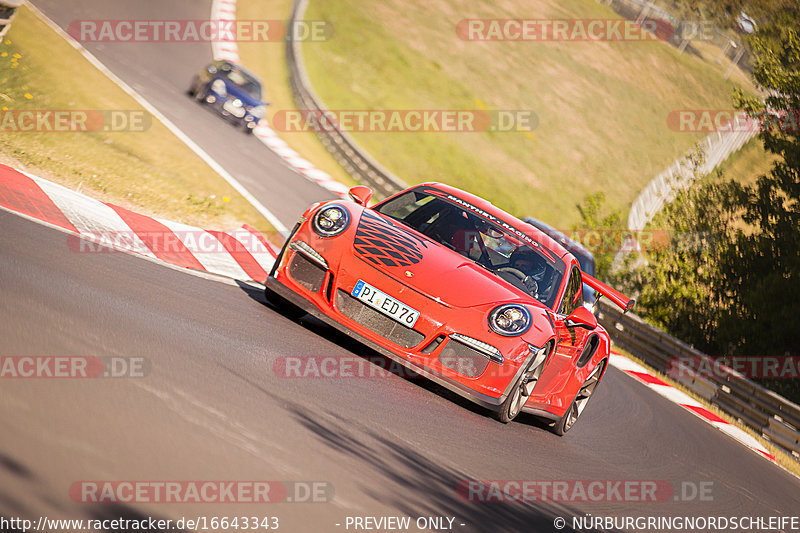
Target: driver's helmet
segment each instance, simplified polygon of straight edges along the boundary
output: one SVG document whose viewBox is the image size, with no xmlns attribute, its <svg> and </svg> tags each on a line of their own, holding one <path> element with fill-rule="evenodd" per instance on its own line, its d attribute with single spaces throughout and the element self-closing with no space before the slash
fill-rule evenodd
<svg viewBox="0 0 800 533">
<path fill-rule="evenodd" d="M 518 247 L 511 255 L 509 265 L 523 272 L 526 276 L 530 276 L 538 281 L 543 280 L 547 266 L 546 260 L 533 250 L 527 247 Z"/>
</svg>

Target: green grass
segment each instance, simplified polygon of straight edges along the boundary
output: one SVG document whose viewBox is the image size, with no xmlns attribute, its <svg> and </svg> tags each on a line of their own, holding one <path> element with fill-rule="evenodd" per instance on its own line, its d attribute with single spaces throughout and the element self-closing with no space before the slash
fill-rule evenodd
<svg viewBox="0 0 800 533">
<path fill-rule="evenodd" d="M 514 0 L 480 3 L 463 0 L 440 2 L 425 0 L 362 2 L 356 0 L 312 1 L 305 19 L 330 21 L 335 31 L 330 41 L 305 43 L 302 48 L 313 86 L 329 109 L 529 109 L 537 113 L 540 122 L 532 134 L 523 132 L 451 133 L 354 133 L 356 140 L 384 165 L 407 182 L 444 181 L 483 196 L 516 215 L 532 215 L 564 228 L 578 221 L 577 202 L 588 192 L 606 191 L 609 207 L 625 211 L 647 182 L 693 146 L 703 135 L 672 132 L 665 118 L 672 109 L 730 109 L 734 82 L 722 79 L 727 66 L 705 61 L 660 42 L 471 42 L 461 40 L 454 31 L 459 20 L 470 18 L 618 18 L 609 8 L 591 0 L 548 1 Z M 736 80 L 745 84 L 745 78 L 737 73 Z"/>
<path fill-rule="evenodd" d="M 289 82 L 289 73 L 285 55 L 285 42 L 249 42 L 243 41 L 238 44 L 239 53 L 242 63 L 261 78 L 266 99 L 271 104 L 267 109 L 266 119 L 271 123 L 275 113 L 281 110 L 296 110 Z M 347 174 L 325 148 L 315 134 L 310 132 L 284 132 L 275 132 L 304 158 L 314 162 L 315 166 L 330 174 L 334 179 L 347 185 L 356 185 L 355 180 Z M 242 20 L 289 20 L 292 4 L 292 0 L 261 0 L 257 2 L 250 0 L 240 0 L 237 4 L 237 19 Z"/>
<path fill-rule="evenodd" d="M 143 213 L 211 228 L 232 229 L 246 222 L 268 234 L 274 234 L 271 226 L 249 203 L 162 124 L 153 118 L 150 127 L 142 132 L 58 132 L 10 133 L 5 131 L 0 134 L 0 161 L 82 191 L 90 196 L 127 207 Z M 5 110 L 142 110 L 134 100 L 92 65 L 24 5 L 0 47 L 0 105 Z"/>
<path fill-rule="evenodd" d="M 757 136 L 749 141 L 737 152 L 733 154 L 717 168 L 726 178 L 730 178 L 745 184 L 754 184 L 758 177 L 768 173 L 771 169 L 774 163 L 778 158 L 773 154 L 766 152 L 763 147 L 763 143 Z"/>
</svg>

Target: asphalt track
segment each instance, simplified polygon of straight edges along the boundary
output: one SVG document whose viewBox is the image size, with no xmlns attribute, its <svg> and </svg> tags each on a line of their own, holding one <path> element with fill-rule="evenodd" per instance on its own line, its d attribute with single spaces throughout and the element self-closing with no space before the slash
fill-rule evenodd
<svg viewBox="0 0 800 533">
<path fill-rule="evenodd" d="M 800 509 L 800 481 L 611 367 L 581 420 L 565 438 L 555 437 L 529 416 L 507 426 L 429 382 L 391 375 L 385 378 L 287 379 L 274 375 L 273 360 L 285 356 L 327 355 L 337 357 L 370 356 L 368 351 L 308 318 L 294 323 L 272 310 L 255 289 L 210 281 L 125 254 L 74 254 L 67 246 L 66 234 L 0 211 L 0 355 L 80 355 L 146 357 L 152 368 L 143 378 L 1 380 L 0 393 L 0 515 L 51 518 L 276 515 L 284 532 L 344 531 L 345 517 L 395 515 L 456 517 L 455 531 L 554 531 L 553 517 L 594 516 L 786 516 Z M 256 140 L 247 138 L 184 97 L 185 81 L 211 54 L 207 45 L 127 45 L 88 47 L 117 74 L 139 90 L 241 180 L 267 206 L 289 222 L 297 215 L 278 212 L 325 196 L 325 191 L 292 174 Z M 331 484 L 336 496 L 328 503 L 234 504 L 88 504 L 71 501 L 68 490 L 78 480 L 255 480 L 322 481 Z M 712 483 L 710 499 L 681 502 L 536 502 L 491 504 L 464 501 L 455 493 L 458 482 L 469 479 L 566 480 L 665 480 L 680 490 L 682 484 Z M 205 18 L 211 8 L 207 3 L 186 1 L 123 3 L 38 0 L 35 4 L 63 26 L 75 18 Z"/>
</svg>

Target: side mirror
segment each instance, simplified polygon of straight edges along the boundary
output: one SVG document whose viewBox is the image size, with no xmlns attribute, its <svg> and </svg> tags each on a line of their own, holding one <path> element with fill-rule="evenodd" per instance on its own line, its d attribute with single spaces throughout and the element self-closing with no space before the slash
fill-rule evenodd
<svg viewBox="0 0 800 533">
<path fill-rule="evenodd" d="M 206 69 L 208 73 L 213 75 L 214 74 L 217 72 L 217 68 L 213 65 L 208 65 L 206 68 Z"/>
<path fill-rule="evenodd" d="M 580 306 L 571 313 L 565 320 L 565 325 L 568 327 L 578 327 L 590 330 L 594 330 L 598 325 L 597 319 L 589 310 L 582 306 Z"/>
<path fill-rule="evenodd" d="M 354 201 L 360 205 L 366 207 L 368 202 L 372 195 L 371 189 L 365 186 L 354 186 L 349 191 L 349 197 Z"/>
</svg>

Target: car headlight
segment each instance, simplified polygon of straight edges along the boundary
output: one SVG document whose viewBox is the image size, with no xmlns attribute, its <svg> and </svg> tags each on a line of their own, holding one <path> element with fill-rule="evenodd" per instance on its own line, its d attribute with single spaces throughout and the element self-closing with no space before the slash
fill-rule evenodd
<svg viewBox="0 0 800 533">
<path fill-rule="evenodd" d="M 255 117 L 260 119 L 264 117 L 266 110 L 266 106 L 262 105 L 258 105 L 253 107 L 249 110 L 251 115 L 255 116 Z"/>
<path fill-rule="evenodd" d="M 212 82 L 211 87 L 212 91 L 219 95 L 219 96 L 223 97 L 227 96 L 226 84 L 222 79 L 216 79 Z"/>
<path fill-rule="evenodd" d="M 319 210 L 314 217 L 312 221 L 312 226 L 315 232 L 321 236 L 326 237 L 330 237 L 335 236 L 341 233 L 349 226 L 350 220 L 350 215 L 346 208 L 336 205 L 330 205 Z"/>
<path fill-rule="evenodd" d="M 532 319 L 531 314 L 526 307 L 518 304 L 505 304 L 496 308 L 490 313 L 488 321 L 490 328 L 496 333 L 503 336 L 517 336 L 527 332 L 532 323 Z"/>
</svg>

